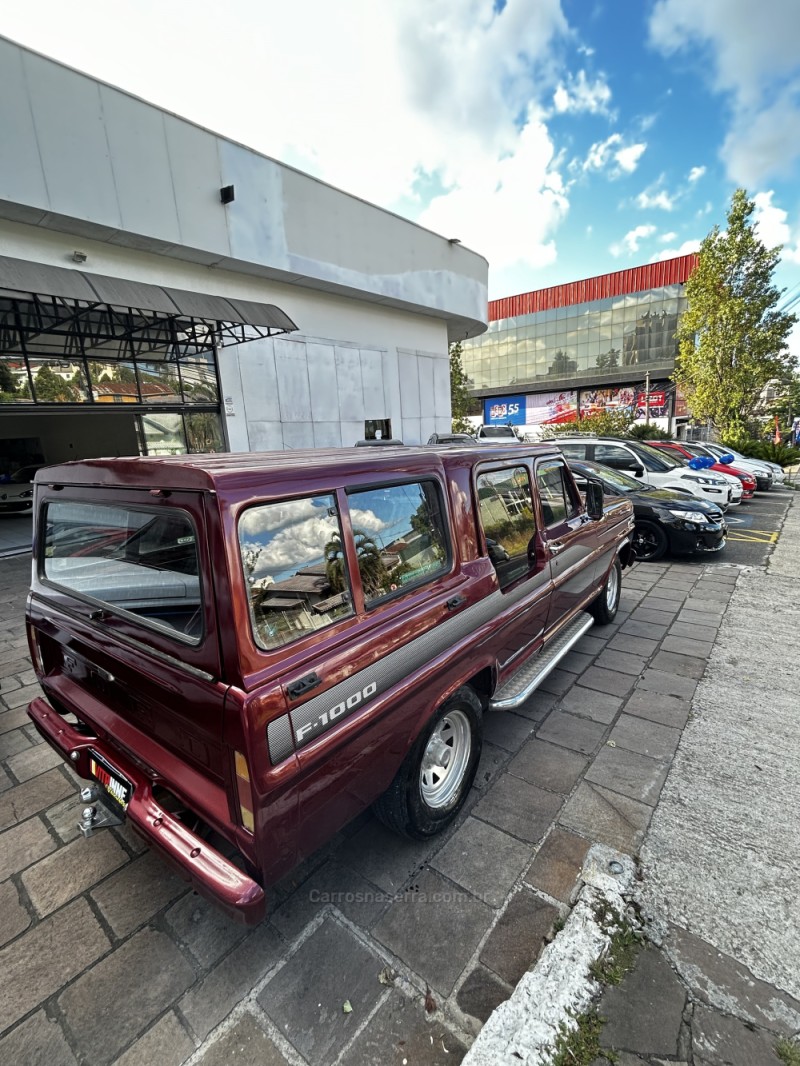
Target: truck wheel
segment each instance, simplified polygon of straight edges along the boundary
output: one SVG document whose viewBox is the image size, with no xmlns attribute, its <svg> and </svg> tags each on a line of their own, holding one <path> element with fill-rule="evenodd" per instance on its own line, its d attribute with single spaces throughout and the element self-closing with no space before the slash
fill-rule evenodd
<svg viewBox="0 0 800 1066">
<path fill-rule="evenodd" d="M 633 534 L 632 543 L 637 561 L 655 561 L 663 557 L 668 547 L 668 540 L 666 535 L 660 527 L 647 521 L 636 523 Z"/>
<path fill-rule="evenodd" d="M 391 829 L 413 839 L 426 839 L 441 831 L 454 820 L 465 801 L 476 772 L 482 744 L 482 708 L 480 700 L 471 688 L 463 686 L 440 706 L 407 755 L 390 787 L 373 805 L 378 818 Z"/>
<path fill-rule="evenodd" d="M 600 594 L 590 606 L 590 610 L 598 624 L 602 625 L 611 623 L 616 615 L 620 601 L 621 583 L 621 569 L 619 560 L 615 558 L 607 577 L 606 581 Z"/>
</svg>

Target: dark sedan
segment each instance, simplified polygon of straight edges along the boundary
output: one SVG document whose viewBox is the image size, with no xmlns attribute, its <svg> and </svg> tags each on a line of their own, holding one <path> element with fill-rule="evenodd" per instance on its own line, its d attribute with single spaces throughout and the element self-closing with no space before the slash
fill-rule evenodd
<svg viewBox="0 0 800 1066">
<path fill-rule="evenodd" d="M 626 497 L 633 503 L 635 524 L 633 538 L 633 545 L 638 561 L 654 561 L 661 558 L 668 550 L 676 554 L 708 553 L 721 550 L 726 544 L 727 527 L 721 510 L 716 504 L 669 489 L 657 489 L 621 472 L 590 461 L 568 460 L 568 464 L 578 484 L 583 489 L 589 477 L 600 481 L 606 494 Z"/>
</svg>

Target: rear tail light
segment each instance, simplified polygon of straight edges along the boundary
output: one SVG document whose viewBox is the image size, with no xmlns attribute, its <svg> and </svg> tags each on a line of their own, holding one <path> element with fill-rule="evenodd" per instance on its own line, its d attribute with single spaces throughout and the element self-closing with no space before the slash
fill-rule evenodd
<svg viewBox="0 0 800 1066">
<path fill-rule="evenodd" d="M 249 768 L 245 756 L 236 750 L 235 755 L 235 771 L 240 820 L 243 827 L 250 833 L 254 833 L 254 819 L 252 807 L 252 794 L 250 784 Z"/>
</svg>

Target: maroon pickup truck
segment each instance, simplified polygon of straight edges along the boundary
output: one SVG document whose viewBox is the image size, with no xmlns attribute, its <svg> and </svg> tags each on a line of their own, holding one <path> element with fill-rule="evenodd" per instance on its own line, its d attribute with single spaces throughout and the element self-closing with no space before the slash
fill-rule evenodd
<svg viewBox="0 0 800 1066">
<path fill-rule="evenodd" d="M 589 482 L 584 502 L 563 459 L 551 445 L 514 445 L 510 447 L 392 448 L 97 460 L 48 467 L 36 478 L 33 580 L 26 614 L 31 654 L 45 697 L 33 700 L 28 713 L 43 736 L 86 779 L 79 824 L 85 835 L 124 819 L 203 893 L 244 922 L 258 922 L 265 910 L 265 889 L 370 804 L 391 828 L 420 839 L 451 823 L 466 798 L 479 760 L 483 714 L 519 706 L 593 622 L 609 623 L 618 609 L 621 569 L 630 562 L 631 504 L 620 499 L 604 501 L 600 483 Z"/>
</svg>

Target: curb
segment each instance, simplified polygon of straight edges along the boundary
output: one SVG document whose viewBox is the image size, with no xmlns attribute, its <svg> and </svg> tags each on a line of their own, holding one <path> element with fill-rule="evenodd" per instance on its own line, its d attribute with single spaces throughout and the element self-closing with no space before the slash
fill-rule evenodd
<svg viewBox="0 0 800 1066">
<path fill-rule="evenodd" d="M 590 966 L 608 950 L 612 934 L 601 926 L 596 916 L 599 904 L 611 909 L 620 917 L 625 915 L 635 879 L 635 867 L 631 857 L 597 843 L 589 850 L 580 877 L 583 885 L 564 927 L 544 950 L 534 969 L 523 976 L 511 997 L 492 1013 L 465 1057 L 461 1066 L 545 1066 L 561 1030 L 576 1028 L 575 1017 L 589 1008 L 600 987 L 590 972 Z"/>
</svg>

